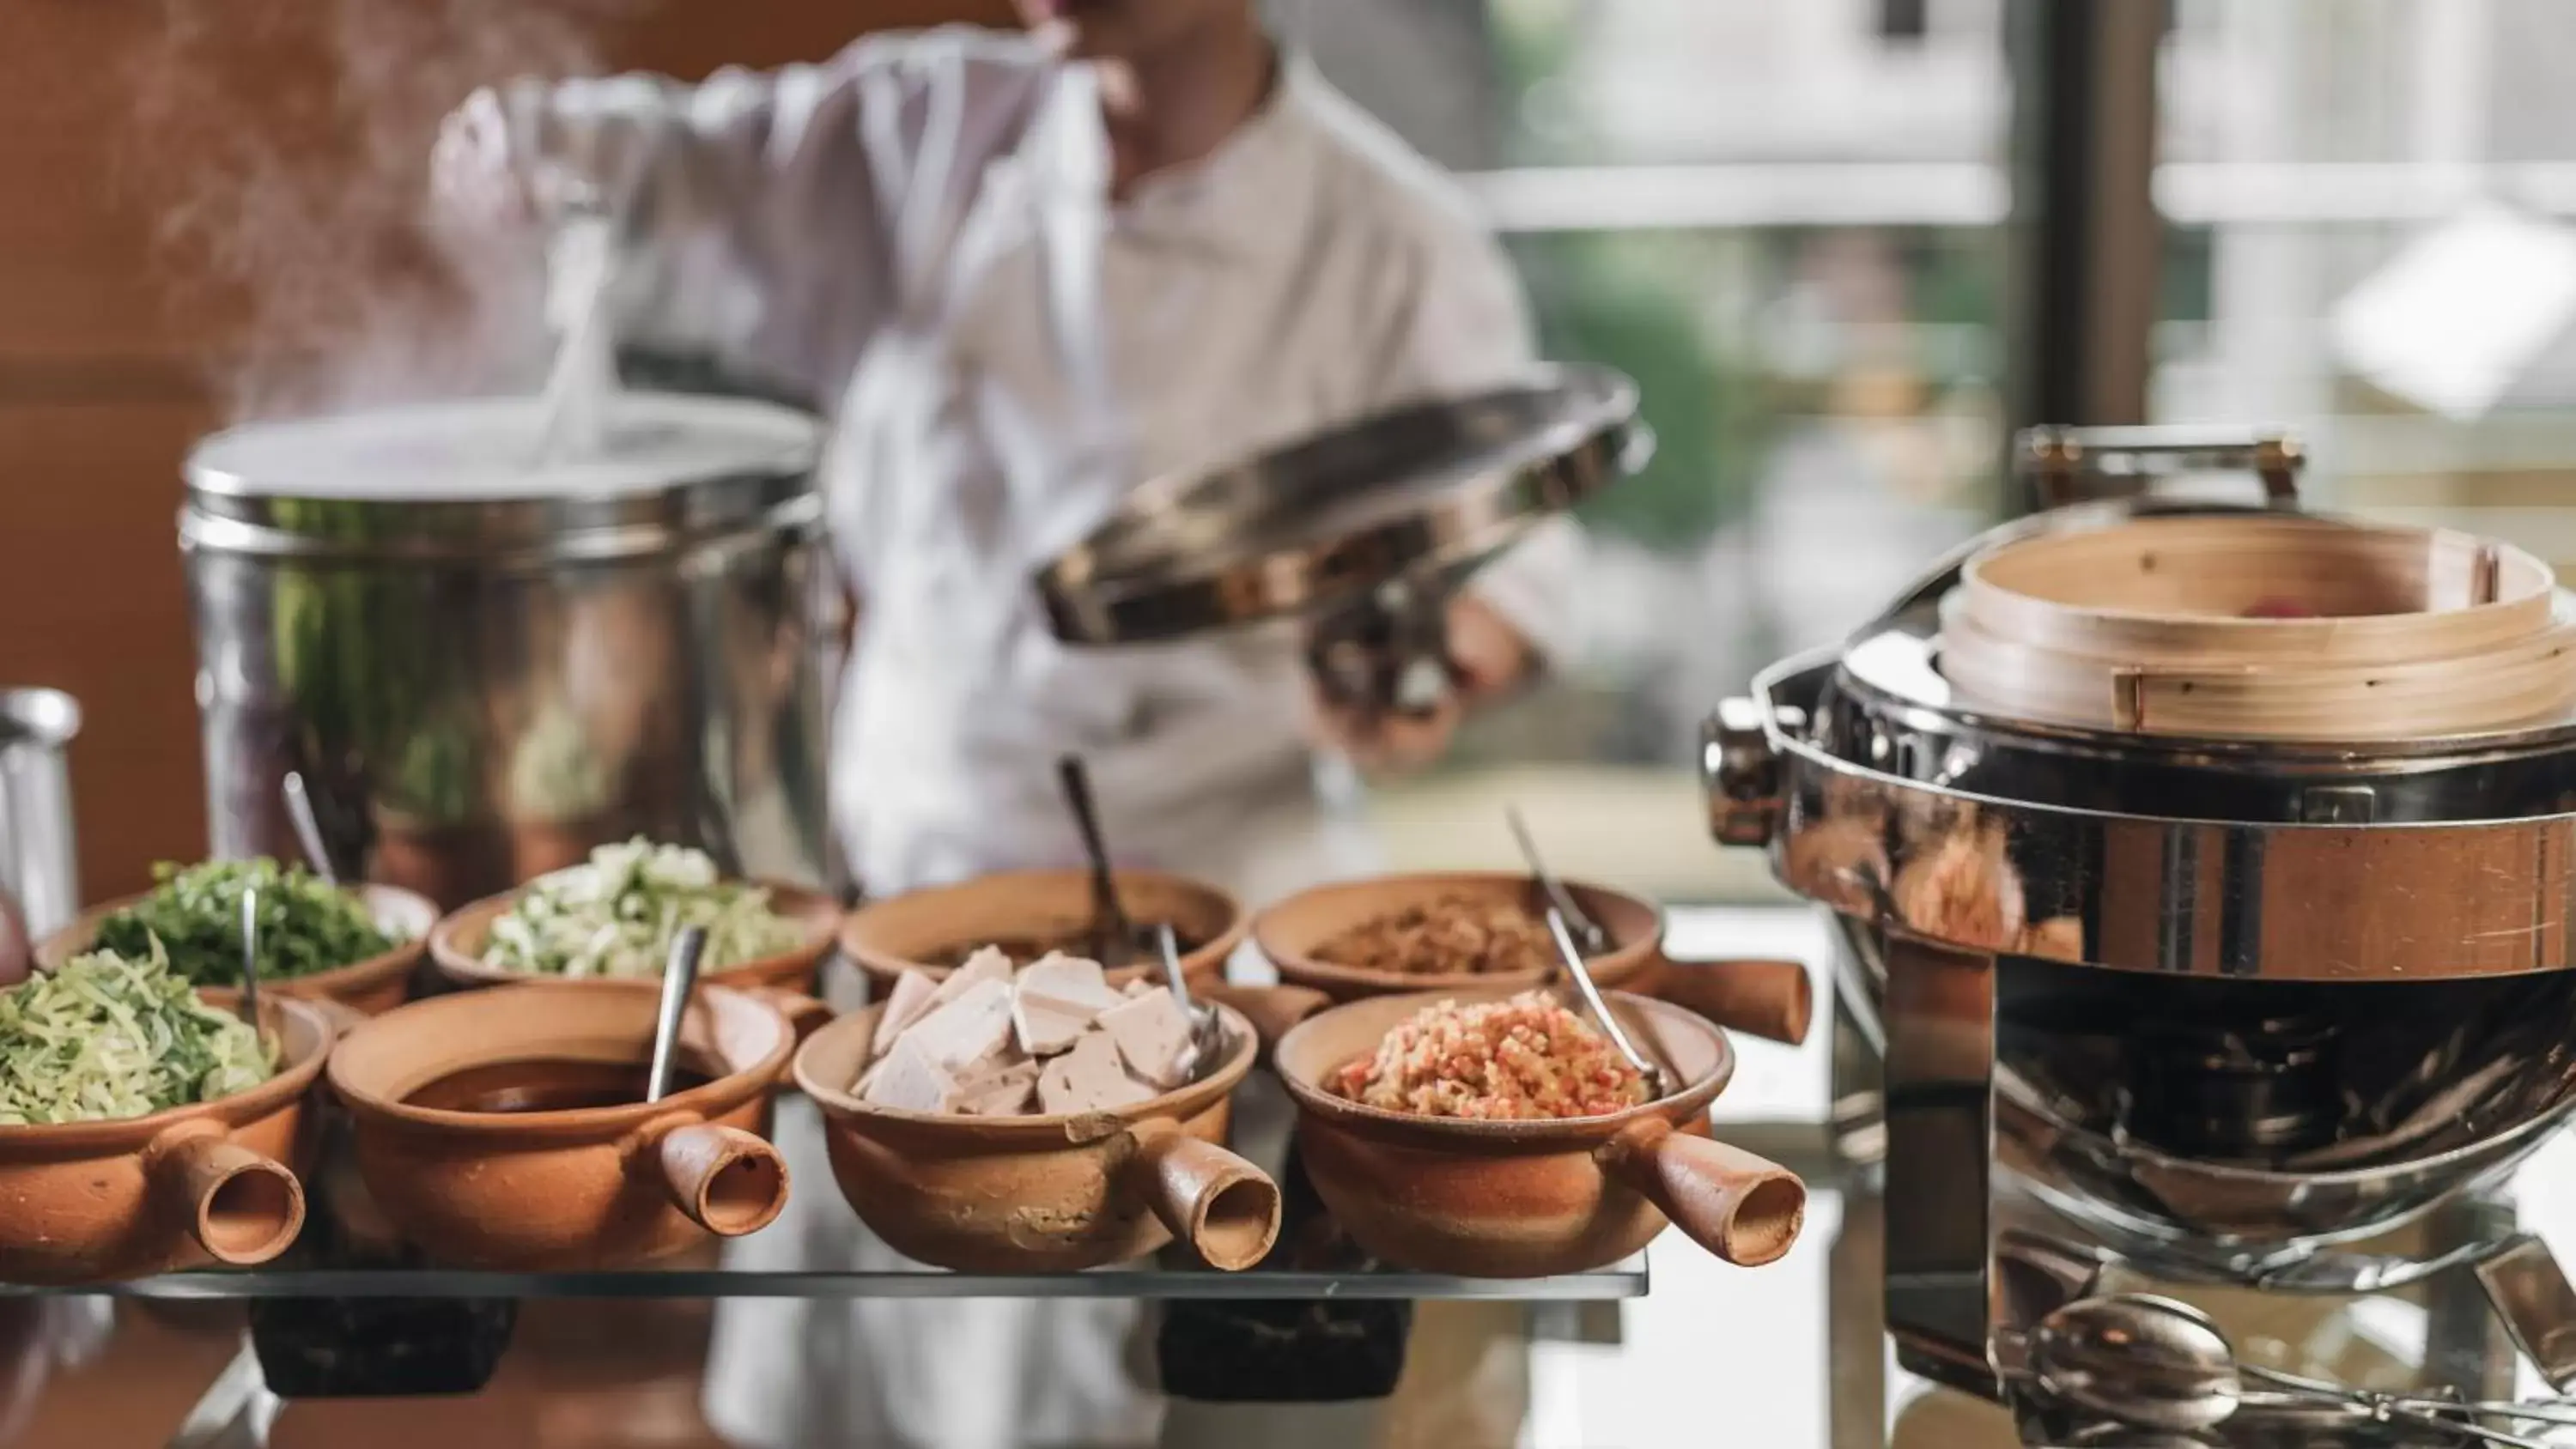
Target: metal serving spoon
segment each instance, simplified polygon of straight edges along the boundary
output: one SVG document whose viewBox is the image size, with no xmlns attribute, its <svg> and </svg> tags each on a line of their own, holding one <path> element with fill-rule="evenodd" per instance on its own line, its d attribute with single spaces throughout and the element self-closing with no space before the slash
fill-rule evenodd
<svg viewBox="0 0 2576 1449">
<path fill-rule="evenodd" d="M 1561 913 L 1553 905 L 1546 911 L 1546 922 L 1565 967 L 1584 1005 L 1602 1028 L 1616 1050 L 1638 1071 L 1652 1099 L 1660 1099 L 1670 1094 L 1674 1086 L 1670 1074 L 1640 1051 L 1611 1010 L 1592 978 L 1583 954 L 1578 948 Z"/>
<path fill-rule="evenodd" d="M 336 887 L 341 883 L 339 873 L 325 844 L 316 809 L 307 784 L 301 772 L 289 770 L 281 780 L 281 791 L 294 830 L 311 869 L 324 883 Z"/>
<path fill-rule="evenodd" d="M 255 887 L 245 886 L 241 898 L 240 918 L 243 949 L 239 1014 L 257 1033 L 261 1027 L 259 1008 L 259 985 L 257 961 L 259 949 L 258 893 Z"/>
<path fill-rule="evenodd" d="M 2393 1396 L 2374 1394 L 2240 1362 L 2224 1333 L 2200 1310 L 2174 1300 L 2143 1294 L 2116 1294 L 2068 1302 L 2044 1317 L 2030 1338 L 2029 1361 L 2041 1387 L 2074 1406 L 2135 1427 L 2175 1433 L 2199 1433 L 2234 1417 L 2247 1397 L 2244 1381 L 2249 1378 L 2352 1407 L 2360 1418 L 2447 1433 L 2488 1444 L 2546 1449 L 2541 1441 L 2428 1412 Z"/>
<path fill-rule="evenodd" d="M 1225 1032 L 1220 1014 L 1212 1007 L 1195 1002 L 1189 992 L 1175 930 L 1166 922 L 1154 928 L 1168 986 L 1190 1026 L 1190 1039 L 1178 1067 L 1183 1083 L 1196 1082 L 1203 1068 L 1221 1059 L 1225 1048 Z"/>
<path fill-rule="evenodd" d="M 1083 842 L 1091 872 L 1094 915 L 1091 931 L 1096 958 L 1104 968 L 1114 969 L 1131 964 L 1137 955 L 1138 932 L 1118 899 L 1115 880 L 1085 766 L 1078 756 L 1066 755 L 1059 760 L 1059 773 L 1063 791 Z"/>
<path fill-rule="evenodd" d="M 679 1039 L 687 1005 L 696 980 L 707 937 L 702 926 L 686 926 L 672 943 L 662 981 L 655 1034 L 644 1099 L 647 1103 L 658 1102 L 668 1094 L 677 1069 Z"/>
<path fill-rule="evenodd" d="M 1507 820 L 1526 864 L 1555 911 L 1561 914 L 1585 955 L 1596 955 L 1605 952 L 1610 946 L 1608 932 L 1588 915 L 1544 863 L 1518 806 L 1509 804 L 1506 808 Z"/>
</svg>

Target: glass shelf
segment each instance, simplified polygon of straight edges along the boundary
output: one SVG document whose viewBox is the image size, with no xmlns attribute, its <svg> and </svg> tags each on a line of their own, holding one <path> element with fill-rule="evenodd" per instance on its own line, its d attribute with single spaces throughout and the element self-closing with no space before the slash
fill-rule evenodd
<svg viewBox="0 0 2576 1449">
<path fill-rule="evenodd" d="M 276 1262 L 255 1268 L 194 1270 L 72 1291 L 0 1285 L 0 1297 L 72 1292 L 171 1300 L 297 1299 L 422 1300 L 562 1298 L 1123 1298 L 1169 1300 L 1494 1300 L 1548 1302 L 1602 1301 L 1641 1297 L 1649 1287 L 1644 1253 L 1592 1272 L 1537 1279 L 1474 1279 L 1399 1270 L 1370 1262 L 1338 1232 L 1302 1182 L 1289 1180 L 1281 1249 L 1259 1269 L 1230 1273 L 1207 1268 L 1175 1248 L 1147 1260 L 1085 1272 L 988 1274 L 950 1272 L 903 1259 L 874 1236 L 841 1197 L 824 1165 L 821 1122 L 808 1103 L 782 1098 L 770 1134 L 791 1166 L 791 1203 L 778 1221 L 757 1233 L 653 1262 L 605 1270 L 536 1272 L 467 1270 L 427 1261 L 414 1249 L 379 1238 L 364 1244 L 333 1204 L 333 1189 L 351 1178 L 329 1161 L 306 1177 L 309 1215 L 300 1241 Z M 1678 1238 L 1675 1251 L 1698 1251 Z"/>
</svg>

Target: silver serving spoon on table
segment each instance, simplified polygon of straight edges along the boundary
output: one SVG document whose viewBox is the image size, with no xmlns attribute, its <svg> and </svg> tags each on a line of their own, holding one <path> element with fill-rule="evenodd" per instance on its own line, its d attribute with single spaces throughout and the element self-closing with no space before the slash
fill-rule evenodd
<svg viewBox="0 0 2576 1449">
<path fill-rule="evenodd" d="M 1059 775 L 1067 805 L 1075 820 L 1088 859 L 1093 899 L 1092 945 L 1099 964 L 1108 970 L 1132 965 L 1138 953 L 1139 933 L 1118 899 L 1115 879 L 1086 769 L 1080 757 L 1068 755 L 1059 759 Z"/>
<path fill-rule="evenodd" d="M 1608 950 L 1611 944 L 1607 931 L 1587 913 L 1544 863 L 1518 805 L 1508 805 L 1506 809 L 1507 821 L 1526 864 L 1550 904 L 1564 919 L 1575 941 L 1586 955 L 1598 955 Z"/>
<path fill-rule="evenodd" d="M 647 1103 L 658 1102 L 668 1094 L 678 1066 L 679 1039 L 687 1005 L 695 984 L 707 938 L 704 928 L 692 925 L 684 928 L 672 944 L 661 983 L 656 1027 L 644 1099 Z"/>
<path fill-rule="evenodd" d="M 1193 1001 L 1186 981 L 1176 933 L 1167 922 L 1154 928 L 1168 986 L 1190 1027 L 1190 1039 L 1180 1063 L 1179 1073 L 1184 1084 L 1197 1081 L 1205 1069 L 1221 1060 L 1225 1050 L 1225 1031 L 1221 1016 L 1214 1007 Z"/>
<path fill-rule="evenodd" d="M 2151 1295 L 2117 1294 L 2068 1302 L 2045 1316 L 2030 1337 L 2027 1358 L 2041 1387 L 2068 1404 L 2136 1428 L 2183 1434 L 2206 1432 L 2234 1417 L 2250 1398 L 2245 1386 L 2248 1378 L 2321 1401 L 2348 1405 L 2356 1423 L 2380 1422 L 2496 1445 L 2546 1449 L 2545 1442 L 2444 1415 L 2428 1405 L 2456 1412 L 2478 1412 L 2482 1406 L 2377 1394 L 2240 1362 L 2229 1340 L 2213 1321 L 2191 1305 Z"/>
</svg>

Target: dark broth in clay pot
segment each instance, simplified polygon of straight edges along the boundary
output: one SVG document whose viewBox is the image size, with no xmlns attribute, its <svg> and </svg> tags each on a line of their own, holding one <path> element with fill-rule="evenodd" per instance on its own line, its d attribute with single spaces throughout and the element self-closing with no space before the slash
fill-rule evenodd
<svg viewBox="0 0 2576 1449">
<path fill-rule="evenodd" d="M 644 1100 L 648 1067 L 643 1063 L 555 1059 L 534 1059 L 480 1064 L 439 1078 L 406 1096 L 406 1105 L 430 1109 L 478 1113 L 524 1113 L 576 1110 L 635 1104 Z M 674 1073 L 670 1091 L 674 1095 L 714 1080 L 699 1061 L 685 1061 Z"/>
</svg>

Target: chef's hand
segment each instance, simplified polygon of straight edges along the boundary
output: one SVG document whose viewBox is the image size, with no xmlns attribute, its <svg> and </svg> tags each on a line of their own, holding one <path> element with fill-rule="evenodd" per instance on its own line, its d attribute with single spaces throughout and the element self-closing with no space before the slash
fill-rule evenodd
<svg viewBox="0 0 2576 1449">
<path fill-rule="evenodd" d="M 1421 768 L 1444 754 L 1466 712 L 1511 692 L 1534 672 L 1537 657 L 1529 641 L 1498 612 L 1471 595 L 1462 594 L 1450 603 L 1446 625 L 1451 687 L 1429 712 L 1418 714 L 1354 709 L 1329 701 L 1312 675 L 1308 676 L 1314 731 L 1319 742 L 1351 759 L 1363 772 L 1373 775 L 1398 774 Z"/>
</svg>

